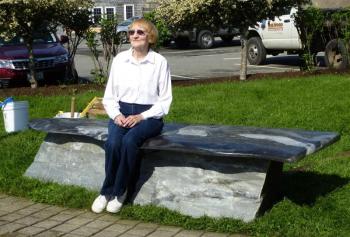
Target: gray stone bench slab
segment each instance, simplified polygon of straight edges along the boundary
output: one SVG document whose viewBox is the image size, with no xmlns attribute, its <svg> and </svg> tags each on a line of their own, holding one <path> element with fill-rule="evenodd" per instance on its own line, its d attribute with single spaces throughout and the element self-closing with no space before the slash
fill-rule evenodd
<svg viewBox="0 0 350 237">
<path fill-rule="evenodd" d="M 330 144 L 339 139 L 339 137 L 336 133 L 298 130 L 294 129 L 270 129 L 251 127 L 246 127 L 198 125 L 170 124 L 165 124 L 162 134 L 145 142 L 142 148 L 150 150 L 175 151 L 179 151 L 189 153 L 233 157 L 250 157 L 260 159 L 274 160 L 281 162 L 293 162 L 302 158 Z M 30 127 L 36 130 L 55 133 L 87 136 L 104 142 L 107 138 L 107 129 L 108 121 L 104 120 L 78 119 L 55 119 L 35 119 L 30 122 Z"/>
<path fill-rule="evenodd" d="M 143 205 L 151 204 L 166 207 L 184 214 L 196 217 L 204 215 L 215 217 L 231 217 L 249 221 L 253 219 L 265 209 L 269 207 L 278 187 L 284 162 L 294 162 L 331 144 L 339 139 L 339 135 L 332 132 L 307 131 L 294 129 L 271 129 L 248 127 L 172 124 L 165 124 L 162 134 L 145 142 L 141 149 L 144 151 L 141 163 L 140 175 L 136 181 L 135 189 L 131 194 L 131 203 Z M 48 181 L 81 186 L 94 190 L 99 190 L 104 179 L 104 155 L 103 144 L 107 137 L 107 120 L 78 119 L 36 119 L 31 121 L 29 125 L 32 129 L 49 132 L 40 148 L 32 164 L 25 173 L 26 176 Z"/>
</svg>

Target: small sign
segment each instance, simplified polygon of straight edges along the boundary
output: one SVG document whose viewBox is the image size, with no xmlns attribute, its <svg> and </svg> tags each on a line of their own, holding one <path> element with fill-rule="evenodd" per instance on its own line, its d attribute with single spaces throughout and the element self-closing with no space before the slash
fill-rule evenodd
<svg viewBox="0 0 350 237">
<path fill-rule="evenodd" d="M 271 31 L 283 31 L 283 23 L 273 22 L 268 22 L 268 30 Z"/>
</svg>

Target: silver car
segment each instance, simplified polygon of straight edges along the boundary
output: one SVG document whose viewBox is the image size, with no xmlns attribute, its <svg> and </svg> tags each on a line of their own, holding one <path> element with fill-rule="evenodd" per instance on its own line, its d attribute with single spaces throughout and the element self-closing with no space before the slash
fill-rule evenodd
<svg viewBox="0 0 350 237">
<path fill-rule="evenodd" d="M 127 43 L 128 41 L 128 36 L 127 34 L 129 26 L 133 21 L 142 18 L 139 16 L 136 16 L 129 18 L 117 25 L 117 26 L 116 30 L 117 34 L 121 40 L 122 43 Z"/>
</svg>

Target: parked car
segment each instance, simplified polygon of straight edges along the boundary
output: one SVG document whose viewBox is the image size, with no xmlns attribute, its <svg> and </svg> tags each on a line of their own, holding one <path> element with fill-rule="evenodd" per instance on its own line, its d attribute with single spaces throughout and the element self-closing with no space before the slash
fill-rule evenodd
<svg viewBox="0 0 350 237">
<path fill-rule="evenodd" d="M 59 40 L 55 34 L 47 32 L 48 33 L 35 36 L 33 48 L 36 73 L 36 78 L 40 84 L 42 82 L 48 83 L 57 81 L 65 78 L 68 64 L 68 51 L 61 45 L 67 41 L 66 36 L 61 38 L 65 40 Z M 28 80 L 29 76 L 29 68 L 28 70 L 29 56 L 28 51 L 25 45 L 22 37 L 17 36 L 10 40 L 7 40 L 0 38 L 0 87 L 4 88 L 12 84 L 29 84 Z"/>
<path fill-rule="evenodd" d="M 129 18 L 117 25 L 116 31 L 120 38 L 122 43 L 124 43 L 128 42 L 128 36 L 127 34 L 129 25 L 135 20 L 142 18 L 139 16 L 135 16 L 130 18 Z"/>
</svg>

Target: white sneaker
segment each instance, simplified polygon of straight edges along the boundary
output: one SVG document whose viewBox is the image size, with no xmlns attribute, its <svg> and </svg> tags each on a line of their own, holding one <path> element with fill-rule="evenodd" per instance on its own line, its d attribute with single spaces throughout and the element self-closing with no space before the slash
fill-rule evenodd
<svg viewBox="0 0 350 237">
<path fill-rule="evenodd" d="M 91 210 L 95 213 L 100 213 L 106 208 L 108 201 L 106 197 L 107 196 L 101 195 L 99 195 L 94 201 L 92 205 Z"/>
<path fill-rule="evenodd" d="M 112 200 L 108 202 L 106 209 L 106 211 L 111 213 L 115 213 L 119 212 L 126 198 L 126 193 L 127 195 L 126 191 L 121 197 L 114 197 L 114 199 L 112 199 Z"/>
</svg>

